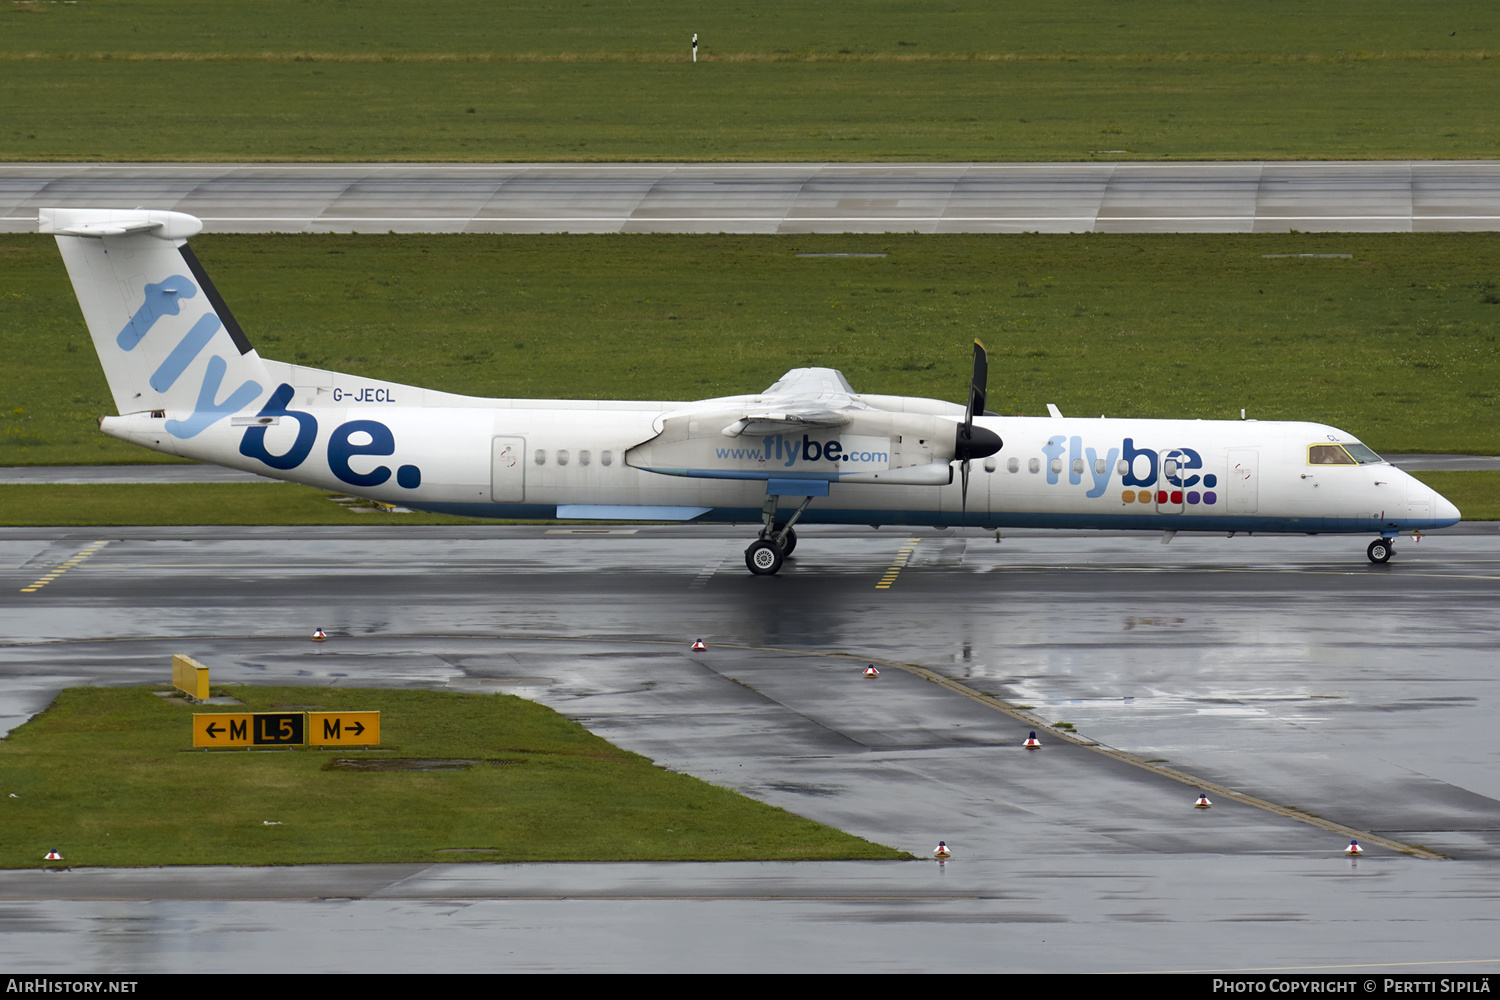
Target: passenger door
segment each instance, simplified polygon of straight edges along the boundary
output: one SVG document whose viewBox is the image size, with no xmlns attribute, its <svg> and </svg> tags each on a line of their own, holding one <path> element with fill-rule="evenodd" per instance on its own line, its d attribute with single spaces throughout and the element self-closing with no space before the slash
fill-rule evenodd
<svg viewBox="0 0 1500 1000">
<path fill-rule="evenodd" d="M 524 501 L 525 451 L 525 439 L 520 437 L 497 437 L 492 438 L 491 498 L 494 503 L 519 503 Z"/>
<path fill-rule="evenodd" d="M 1257 511 L 1258 499 L 1258 452 L 1251 450 L 1231 450 L 1228 454 L 1228 471 L 1223 485 L 1226 496 L 1226 514 L 1253 514 Z"/>
</svg>

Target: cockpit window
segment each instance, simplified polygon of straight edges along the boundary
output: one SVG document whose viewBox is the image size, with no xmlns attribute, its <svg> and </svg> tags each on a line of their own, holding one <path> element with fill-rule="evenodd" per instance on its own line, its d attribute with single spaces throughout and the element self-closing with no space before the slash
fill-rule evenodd
<svg viewBox="0 0 1500 1000">
<path fill-rule="evenodd" d="M 1352 465 L 1357 464 L 1356 460 L 1338 444 L 1316 444 L 1309 446 L 1308 462 L 1312 465 Z"/>
<path fill-rule="evenodd" d="M 1357 442 L 1352 442 L 1343 446 L 1359 464 L 1375 464 L 1385 461 L 1369 447 Z"/>
</svg>

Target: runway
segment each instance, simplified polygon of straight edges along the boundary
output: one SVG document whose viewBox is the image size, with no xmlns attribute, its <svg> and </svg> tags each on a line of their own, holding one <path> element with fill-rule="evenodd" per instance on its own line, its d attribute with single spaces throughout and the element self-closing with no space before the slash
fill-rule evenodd
<svg viewBox="0 0 1500 1000">
<path fill-rule="evenodd" d="M 203 218 L 207 232 L 682 232 L 687 233 L 946 232 L 1367 232 L 1492 231 L 1500 228 L 1500 161 L 1303 162 L 1097 163 L 425 164 L 0 164 L 0 232 L 34 232 L 37 207 L 146 207 L 187 212 Z"/>
<path fill-rule="evenodd" d="M 1480 523 L 1402 543 L 1390 565 L 1368 565 L 1361 538 L 1156 536 L 809 529 L 779 578 L 751 578 L 740 563 L 746 533 L 716 528 L 401 527 L 9 529 L 0 530 L 1 726 L 12 728 L 68 684 L 160 682 L 175 651 L 210 664 L 216 682 L 343 684 L 513 692 L 545 703 L 659 762 L 925 858 L 939 838 L 955 846 L 950 863 L 491 866 L 452 864 L 254 870 L 114 871 L 0 872 L 7 926 L 0 955 L 33 971 L 252 971 L 272 948 L 283 971 L 562 970 L 990 971 L 1355 970 L 1366 972 L 1495 972 L 1500 870 L 1500 747 L 1493 612 L 1500 589 L 1500 531 Z M 1340 854 L 1347 839 L 1295 817 L 1298 812 L 1451 857 L 1431 862 L 1374 845 L 1354 862 Z M 1220 798 L 1208 812 L 1191 808 L 1197 790 L 1160 772 L 1168 768 L 1287 808 L 1291 816 Z M 1077 738 L 1043 726 L 1041 751 L 1020 747 L 1032 719 L 1075 726 Z M 20 589 L 88 547 L 95 553 L 32 593 Z M 876 589 L 898 548 L 917 540 L 891 589 Z M 877 681 L 860 676 L 871 661 L 885 665 Z"/>
</svg>

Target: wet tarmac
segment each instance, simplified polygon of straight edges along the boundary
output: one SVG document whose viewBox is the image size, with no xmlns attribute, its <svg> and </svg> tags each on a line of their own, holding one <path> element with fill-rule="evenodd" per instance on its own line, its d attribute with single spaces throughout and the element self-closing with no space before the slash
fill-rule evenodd
<svg viewBox="0 0 1500 1000">
<path fill-rule="evenodd" d="M 12 728 L 68 684 L 161 682 L 176 651 L 210 664 L 216 680 L 509 691 L 550 705 L 653 760 L 925 858 L 940 838 L 955 848 L 951 862 L 675 865 L 434 865 L 124 871 L 94 870 L 0 872 L 1 957 L 34 971 L 258 970 L 272 953 L 282 971 L 591 970 L 883 970 L 1108 971 L 1282 969 L 1500 970 L 1500 733 L 1494 608 L 1500 604 L 1500 529 L 1476 522 L 1400 544 L 1391 564 L 1370 566 L 1357 537 L 1138 536 L 1098 533 L 879 532 L 809 527 L 779 578 L 750 578 L 741 565 L 748 529 L 479 527 L 15 529 L 0 530 L 1 728 Z M 892 587 L 875 588 L 906 539 L 920 539 Z M 1351 861 L 1331 826 L 1368 835 L 1366 856 Z M 1196 811 L 1197 779 L 1231 793 Z M 1421 845 L 1452 860 L 1423 860 L 1381 844 Z M 90 558 L 23 593 L 95 542 Z M 1020 746 L 1030 728 L 1040 729 L 1041 750 Z"/>
</svg>

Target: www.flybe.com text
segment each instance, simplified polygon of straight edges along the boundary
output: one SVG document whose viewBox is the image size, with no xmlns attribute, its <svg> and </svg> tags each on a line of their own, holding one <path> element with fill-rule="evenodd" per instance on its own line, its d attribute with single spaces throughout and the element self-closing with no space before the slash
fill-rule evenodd
<svg viewBox="0 0 1500 1000">
<path fill-rule="evenodd" d="M 751 461 L 762 463 L 779 463 L 781 467 L 790 468 L 799 462 L 813 463 L 822 461 L 846 463 L 864 466 L 885 467 L 889 460 L 889 453 L 879 446 L 889 444 L 884 438 L 854 437 L 824 441 L 813 440 L 809 435 L 802 435 L 800 440 L 777 434 L 764 437 L 760 447 L 720 447 L 715 450 L 720 460 Z"/>
</svg>

